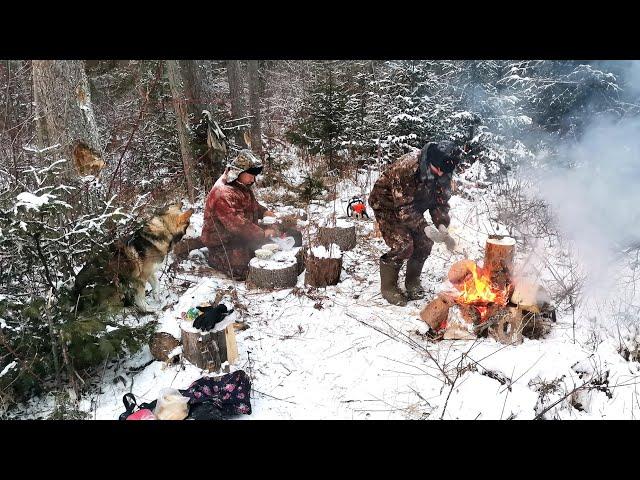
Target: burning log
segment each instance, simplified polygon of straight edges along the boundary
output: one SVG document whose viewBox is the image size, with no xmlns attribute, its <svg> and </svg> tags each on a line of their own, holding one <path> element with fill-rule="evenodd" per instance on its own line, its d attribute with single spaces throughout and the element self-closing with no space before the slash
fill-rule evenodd
<svg viewBox="0 0 640 480">
<path fill-rule="evenodd" d="M 466 259 L 457 262 L 452 265 L 448 273 L 448 278 L 451 283 L 459 290 L 463 290 L 462 287 L 476 268 L 476 263 L 470 260 Z"/>
<path fill-rule="evenodd" d="M 515 239 L 508 237 L 493 235 L 486 241 L 485 248 L 485 253 L 482 271 L 483 276 L 487 277 L 492 285 L 501 290 L 504 290 L 510 282 L 513 269 L 513 264 L 515 249 Z"/>
<path fill-rule="evenodd" d="M 427 323 L 432 330 L 437 331 L 446 327 L 450 308 L 455 303 L 451 297 L 440 293 L 437 297 L 423 308 L 420 313 L 420 318 Z"/>
</svg>

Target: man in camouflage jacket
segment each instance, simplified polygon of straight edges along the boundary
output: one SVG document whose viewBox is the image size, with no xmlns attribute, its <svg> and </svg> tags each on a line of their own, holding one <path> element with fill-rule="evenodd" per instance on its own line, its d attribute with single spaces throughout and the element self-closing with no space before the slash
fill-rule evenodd
<svg viewBox="0 0 640 480">
<path fill-rule="evenodd" d="M 242 150 L 239 154 L 227 167 L 224 173 L 215 183 L 206 200 L 201 240 L 208 249 L 208 262 L 210 266 L 227 274 L 232 278 L 239 280 L 246 279 L 249 262 L 254 255 L 254 251 L 267 242 L 269 238 L 276 234 L 275 230 L 261 228 L 256 222 L 265 216 L 273 216 L 272 212 L 257 202 L 251 188 L 257 175 L 262 171 L 262 164 L 250 150 Z"/>
<path fill-rule="evenodd" d="M 383 238 L 391 250 L 380 258 L 381 293 L 388 302 L 397 305 L 406 305 L 407 298 L 398 288 L 397 283 L 400 270 L 404 261 L 407 260 L 407 271 L 405 284 L 408 298 L 412 300 L 423 298 L 424 294 L 420 281 L 420 277 L 423 265 L 430 253 L 434 242 L 424 233 L 428 224 L 423 213 L 429 210 L 433 224 L 445 235 L 450 222 L 448 201 L 451 195 L 452 173 L 460 159 L 461 150 L 449 141 L 427 143 L 422 150 L 416 149 L 404 155 L 382 174 L 374 186 L 369 198 L 369 204 L 373 209 Z"/>
</svg>

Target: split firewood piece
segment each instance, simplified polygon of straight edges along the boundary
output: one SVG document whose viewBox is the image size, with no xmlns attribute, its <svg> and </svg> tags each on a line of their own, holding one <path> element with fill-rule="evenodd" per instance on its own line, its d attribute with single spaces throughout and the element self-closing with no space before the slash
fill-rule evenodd
<svg viewBox="0 0 640 480">
<path fill-rule="evenodd" d="M 514 238 L 503 236 L 491 235 L 485 245 L 485 253 L 483 267 L 482 269 L 484 276 L 488 277 L 493 285 L 499 289 L 503 289 L 510 283 L 513 270 L 513 263 L 516 243 Z"/>
<path fill-rule="evenodd" d="M 522 328 L 522 316 L 519 310 L 514 307 L 500 307 L 489 316 L 487 320 L 489 336 L 501 343 L 509 345 L 516 345 L 522 343 L 523 339 Z"/>
<path fill-rule="evenodd" d="M 449 312 L 449 317 L 443 337 L 444 340 L 468 340 L 476 338 L 472 325 L 467 322 L 463 317 L 460 309 L 453 308 Z"/>
<path fill-rule="evenodd" d="M 181 355 L 173 353 L 180 344 L 180 341 L 171 334 L 166 332 L 157 332 L 152 335 L 150 343 L 150 351 L 154 359 L 165 362 L 174 363 L 178 363 Z"/>
<path fill-rule="evenodd" d="M 447 295 L 439 294 L 436 298 L 426 305 L 420 312 L 420 318 L 427 323 L 432 330 L 437 331 L 446 326 L 449 314 L 450 307 L 456 303 Z"/>
<path fill-rule="evenodd" d="M 466 259 L 457 262 L 453 264 L 449 270 L 448 275 L 449 280 L 458 290 L 462 290 L 465 283 L 469 277 L 473 275 L 473 268 L 476 268 L 476 264 L 473 261 Z"/>
</svg>

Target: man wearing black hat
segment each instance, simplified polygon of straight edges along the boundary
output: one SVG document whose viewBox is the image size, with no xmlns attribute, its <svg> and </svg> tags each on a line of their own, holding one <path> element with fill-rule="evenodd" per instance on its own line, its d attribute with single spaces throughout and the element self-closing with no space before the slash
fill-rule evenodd
<svg viewBox="0 0 640 480">
<path fill-rule="evenodd" d="M 369 198 L 369 204 L 373 210 L 383 238 L 391 250 L 380 257 L 381 294 L 388 302 L 397 305 L 406 305 L 408 299 L 414 300 L 425 297 L 420 280 L 423 265 L 430 253 L 434 242 L 424 231 L 429 227 L 423 213 L 429 210 L 433 224 L 438 228 L 438 232 L 447 244 L 447 248 L 453 248 L 454 243 L 447 231 L 450 222 L 448 201 L 451 195 L 451 186 L 452 174 L 460 159 L 462 150 L 449 141 L 427 143 L 421 150 L 415 149 L 402 157 L 383 173 L 374 186 Z M 407 295 L 402 294 L 397 285 L 399 273 L 404 260 L 408 260 L 405 284 Z"/>
</svg>

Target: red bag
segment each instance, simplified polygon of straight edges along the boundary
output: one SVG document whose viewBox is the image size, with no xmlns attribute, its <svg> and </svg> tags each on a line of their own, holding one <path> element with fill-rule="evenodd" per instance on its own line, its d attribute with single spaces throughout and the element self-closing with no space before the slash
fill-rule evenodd
<svg viewBox="0 0 640 480">
<path fill-rule="evenodd" d="M 141 409 L 136 412 L 130 415 L 125 419 L 127 420 L 157 420 L 157 419 L 151 410 L 147 409 Z"/>
</svg>

